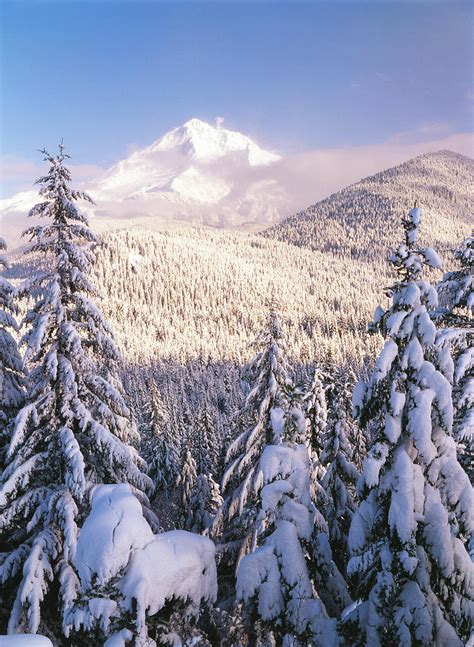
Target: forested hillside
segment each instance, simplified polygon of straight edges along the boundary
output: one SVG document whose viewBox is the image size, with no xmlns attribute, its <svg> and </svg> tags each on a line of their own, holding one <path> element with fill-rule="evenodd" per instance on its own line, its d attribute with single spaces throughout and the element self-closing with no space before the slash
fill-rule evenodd
<svg viewBox="0 0 474 647">
<path fill-rule="evenodd" d="M 338 256 L 363 260 L 384 259 L 398 230 L 401 214 L 405 213 L 415 202 L 424 209 L 426 225 L 423 234 L 423 241 L 435 246 L 442 254 L 469 230 L 473 221 L 474 189 L 474 160 L 450 151 L 441 151 L 419 156 L 400 165 L 376 174 L 344 189 L 313 205 L 264 232 L 264 236 L 319 251 L 332 253 Z"/>
<path fill-rule="evenodd" d="M 288 244 L 271 241 L 249 234 L 191 227 L 183 227 L 169 231 L 151 231 L 140 228 L 112 232 L 104 236 L 105 246 L 98 252 L 95 272 L 104 297 L 103 306 L 128 360 L 141 363 L 171 357 L 184 361 L 198 356 L 211 357 L 215 360 L 246 360 L 249 356 L 249 346 L 272 300 L 279 303 L 292 337 L 291 354 L 299 358 L 332 358 L 340 362 L 348 358 L 361 362 L 367 353 L 365 328 L 376 298 L 376 286 L 387 274 L 383 263 L 352 262 L 331 254 L 298 249 Z"/>
</svg>

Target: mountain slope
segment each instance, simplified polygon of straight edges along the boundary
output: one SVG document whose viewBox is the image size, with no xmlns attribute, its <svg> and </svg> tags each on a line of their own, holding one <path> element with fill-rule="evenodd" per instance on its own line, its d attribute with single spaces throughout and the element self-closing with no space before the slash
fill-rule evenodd
<svg viewBox="0 0 474 647">
<path fill-rule="evenodd" d="M 298 246 L 358 259 L 386 258 L 389 249 L 399 241 L 401 233 L 400 219 L 413 205 L 415 200 L 423 209 L 422 240 L 427 239 L 443 253 L 470 232 L 473 224 L 474 160 L 448 150 L 423 155 L 367 178 L 340 191 L 317 203 L 263 232 L 266 237 L 288 242 Z"/>
</svg>

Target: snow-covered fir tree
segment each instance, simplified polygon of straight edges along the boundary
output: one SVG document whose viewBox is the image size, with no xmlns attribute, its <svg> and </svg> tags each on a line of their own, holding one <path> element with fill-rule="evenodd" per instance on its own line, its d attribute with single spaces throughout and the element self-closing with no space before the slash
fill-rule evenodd
<svg viewBox="0 0 474 647">
<path fill-rule="evenodd" d="M 280 445 L 266 445 L 259 463 L 254 486 L 259 496 L 259 501 L 253 550 L 242 559 L 237 570 L 237 600 L 242 602 L 242 614 L 251 644 L 301 646 L 310 644 L 319 646 L 336 644 L 335 621 L 329 619 L 324 604 L 315 591 L 310 572 L 310 553 L 314 529 L 324 527 L 324 520 L 314 507 L 310 494 L 311 464 L 307 446 L 288 443 L 283 440 Z"/>
<path fill-rule="evenodd" d="M 345 617 L 344 632 L 352 645 L 440 645 L 461 646 L 473 627 L 474 569 L 466 548 L 474 528 L 474 501 L 472 488 L 467 476 L 457 461 L 455 443 L 451 436 L 452 420 L 451 384 L 442 372 L 443 362 L 435 342 L 436 329 L 427 312 L 437 306 L 436 290 L 421 278 L 423 264 L 438 268 L 441 262 L 432 248 L 417 249 L 417 236 L 422 210 L 415 208 L 402 220 L 406 239 L 389 258 L 398 278 L 389 291 L 392 303 L 388 310 L 377 309 L 375 323 L 386 339 L 368 383 L 359 383 L 354 394 L 354 404 L 361 425 L 373 424 L 374 434 L 359 484 L 360 505 L 354 514 L 349 535 L 351 555 L 348 570 L 354 585 L 354 598 L 361 602 Z"/>
<path fill-rule="evenodd" d="M 322 645 L 322 636 L 326 631 L 326 639 L 330 641 L 330 628 L 334 629 L 323 602 L 315 591 L 314 572 L 318 571 L 330 580 L 326 595 L 337 614 L 350 602 L 344 581 L 332 560 L 325 521 L 313 503 L 311 478 L 312 468 L 307 440 L 307 423 L 301 405 L 301 395 L 292 383 L 292 370 L 284 356 L 284 338 L 276 311 L 271 311 L 264 331 L 257 339 L 259 351 L 248 372 L 253 379 L 240 419 L 244 430 L 229 449 L 228 457 L 231 461 L 223 479 L 230 491 L 213 524 L 213 533 L 222 535 L 224 556 L 221 562 L 221 582 L 232 581 L 232 567 L 236 563 L 237 599 L 241 603 L 237 610 L 238 619 L 245 627 L 250 641 L 258 641 L 262 644 L 304 644 L 311 639 Z"/>
<path fill-rule="evenodd" d="M 196 463 L 189 449 L 187 449 L 184 454 L 184 458 L 180 474 L 177 481 L 177 484 L 180 488 L 180 495 L 182 507 L 182 514 L 186 520 L 191 494 L 196 484 L 197 476 L 197 472 Z"/>
<path fill-rule="evenodd" d="M 7 427 L 12 421 L 22 403 L 23 395 L 23 365 L 16 339 L 19 329 L 17 321 L 18 309 L 15 299 L 15 290 L 11 283 L 4 277 L 0 275 L 0 470 L 4 459 L 4 451 L 8 438 Z M 8 262 L 6 257 L 3 253 L 7 248 L 6 242 L 0 237 L 0 270 L 8 268 Z"/>
<path fill-rule="evenodd" d="M 276 311 L 272 308 L 269 313 L 264 327 L 253 344 L 257 353 L 245 372 L 251 387 L 243 407 L 238 415 L 238 422 L 241 432 L 228 449 L 226 458 L 227 464 L 222 483 L 222 490 L 225 495 L 224 503 L 215 518 L 212 534 L 226 545 L 226 557 L 230 564 L 238 563 L 243 556 L 253 549 L 256 517 L 256 500 L 252 488 L 252 483 L 258 466 L 259 460 L 266 445 L 279 443 L 279 439 L 275 434 L 271 416 L 279 415 L 287 409 L 288 402 L 287 393 L 292 384 L 291 369 L 285 355 L 286 342 L 279 317 Z"/>
<path fill-rule="evenodd" d="M 215 430 L 215 426 L 211 416 L 208 395 L 206 392 L 201 410 L 198 414 L 194 429 L 195 457 L 197 468 L 199 474 L 210 474 L 215 475 L 217 471 L 219 459 L 220 443 Z"/>
<path fill-rule="evenodd" d="M 0 579 L 10 611 L 8 632 L 37 632 L 43 622 L 58 622 L 61 612 L 67 610 L 81 594 L 74 566 L 78 526 L 88 513 L 90 491 L 96 483 L 130 483 L 151 520 L 144 491 L 153 484 L 142 472 L 144 465 L 132 445 L 139 439 L 120 390 L 116 367 L 119 356 L 107 324 L 98 308 L 90 299 L 98 295 L 89 277 L 94 257 L 93 246 L 98 241 L 88 226 L 87 219 L 76 207 L 77 199 L 91 200 L 86 194 L 69 188 L 70 174 L 64 163 L 67 157 L 61 145 L 55 157 L 43 151 L 50 170 L 38 180 L 43 201 L 32 207 L 29 216 L 46 219 L 47 223 L 29 228 L 25 233 L 33 241 L 31 251 L 43 256 L 43 269 L 24 285 L 21 292 L 33 302 L 23 321 L 26 331 L 22 339 L 28 368 L 27 397 L 11 428 L 6 455 L 6 465 L 0 480 L 0 529 L 3 551 L 0 557 Z"/>
<path fill-rule="evenodd" d="M 327 425 L 327 413 L 326 390 L 324 382 L 324 374 L 318 366 L 314 371 L 312 382 L 309 388 L 303 397 L 304 409 L 307 420 L 308 430 L 308 438 L 311 448 L 316 454 L 318 460 L 324 445 L 324 441 Z"/>
<path fill-rule="evenodd" d="M 345 573 L 348 557 L 348 533 L 355 507 L 354 497 L 355 489 L 355 484 L 359 476 L 359 472 L 353 462 L 353 447 L 350 441 L 352 426 L 350 416 L 351 401 L 349 391 L 349 381 L 343 373 L 335 376 L 331 384 L 329 414 L 320 461 L 324 469 L 324 474 L 321 480 L 321 484 L 326 496 L 327 503 L 324 511 L 324 515 L 328 525 L 330 542 L 333 558 L 341 572 Z"/>
<path fill-rule="evenodd" d="M 161 396 L 154 382 L 152 382 L 150 389 L 150 429 L 148 447 L 150 469 L 149 474 L 153 480 L 157 490 L 168 490 L 174 487 L 180 472 L 180 441 L 177 428 L 172 423 L 172 419 L 165 407 Z"/>
<path fill-rule="evenodd" d="M 454 410 L 453 433 L 458 445 L 459 460 L 473 483 L 474 479 L 474 235 L 464 240 L 454 255 L 460 267 L 456 271 L 447 272 L 437 287 L 440 300 L 440 304 L 433 314 L 434 321 L 440 328 L 437 337 L 437 344 L 452 356 L 453 364 L 447 371 L 453 386 L 453 398 Z"/>
<path fill-rule="evenodd" d="M 216 513 L 223 503 L 223 500 L 220 494 L 220 486 L 215 482 L 210 474 L 200 474 L 197 478 L 194 486 L 190 494 L 187 517 L 185 527 L 189 531 L 200 534 L 207 530 L 211 525 Z"/>
</svg>

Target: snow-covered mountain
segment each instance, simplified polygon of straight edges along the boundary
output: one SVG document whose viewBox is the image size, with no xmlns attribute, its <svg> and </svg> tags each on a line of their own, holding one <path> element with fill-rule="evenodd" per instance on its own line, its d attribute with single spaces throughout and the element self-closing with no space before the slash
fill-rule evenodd
<svg viewBox="0 0 474 647">
<path fill-rule="evenodd" d="M 155 223 L 183 221 L 222 227 L 263 226 L 276 222 L 292 211 L 287 192 L 281 185 L 278 172 L 270 169 L 278 167 L 281 158 L 275 153 L 266 151 L 245 135 L 224 128 L 219 120 L 215 126 L 194 118 L 159 138 L 149 146 L 135 151 L 128 157 L 120 161 L 93 182 L 85 184 L 81 188 L 92 194 L 97 206 L 89 209 L 89 216 L 104 220 L 121 220 L 125 218 L 152 217 Z M 15 218 L 25 214 L 37 200 L 37 191 L 25 191 L 0 202 L 0 216 Z"/>
<path fill-rule="evenodd" d="M 400 220 L 415 203 L 423 209 L 423 224 L 421 235 L 441 251 L 451 248 L 453 244 L 469 234 L 473 223 L 474 191 L 474 160 L 449 150 L 421 155 L 406 162 L 373 175 L 343 189 L 265 231 L 264 236 L 324 252 L 333 252 L 340 256 L 370 260 L 384 260 L 390 248 L 399 240 L 401 233 Z"/>
<path fill-rule="evenodd" d="M 239 133 L 206 123 L 198 119 L 191 119 L 183 125 L 169 132 L 146 148 L 134 152 L 126 159 L 113 166 L 95 185 L 91 190 L 98 201 L 111 200 L 151 200 L 162 199 L 171 203 L 185 205 L 220 204 L 232 191 L 233 185 L 232 179 L 226 171 L 226 165 L 231 164 L 235 172 L 237 166 L 245 169 L 268 165 L 280 159 L 277 155 L 263 150 L 249 138 Z"/>
</svg>

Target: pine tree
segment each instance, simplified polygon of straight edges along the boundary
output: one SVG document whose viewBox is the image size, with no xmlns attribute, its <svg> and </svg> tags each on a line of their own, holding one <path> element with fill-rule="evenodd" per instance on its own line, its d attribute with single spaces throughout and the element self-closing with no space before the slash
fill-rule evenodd
<svg viewBox="0 0 474 647">
<path fill-rule="evenodd" d="M 281 419 L 288 404 L 287 390 L 292 386 L 291 369 L 285 357 L 286 342 L 279 318 L 275 310 L 271 309 L 264 327 L 253 344 L 258 353 L 248 367 L 246 373 L 251 386 L 244 405 L 238 415 L 239 427 L 243 429 L 228 449 L 226 458 L 227 466 L 222 483 L 222 491 L 226 493 L 224 503 L 215 518 L 212 531 L 214 537 L 219 537 L 226 546 L 226 555 L 229 565 L 238 563 L 243 556 L 252 550 L 256 516 L 255 497 L 251 487 L 260 458 L 266 445 L 279 443 L 281 430 Z"/>
<path fill-rule="evenodd" d="M 189 506 L 191 494 L 196 484 L 197 476 L 196 463 L 190 451 L 191 450 L 186 450 L 181 471 L 176 484 L 181 488 L 181 492 L 182 513 L 185 520 Z"/>
<path fill-rule="evenodd" d="M 315 453 L 318 460 L 324 445 L 324 441 L 327 425 L 327 412 L 326 391 L 324 383 L 324 375 L 320 368 L 317 367 L 314 372 L 312 382 L 307 392 L 303 397 L 304 409 L 307 420 L 310 446 Z"/>
<path fill-rule="evenodd" d="M 152 484 L 140 469 L 145 466 L 130 443 L 138 441 L 137 434 L 121 393 L 116 367 L 119 356 L 109 328 L 97 306 L 90 299 L 98 294 L 89 278 L 97 239 L 88 227 L 87 218 L 78 211 L 75 202 L 80 199 L 91 200 L 86 194 L 69 188 L 70 174 L 64 164 L 67 157 L 61 145 L 58 154 L 54 157 L 43 151 L 49 166 L 48 174 L 38 180 L 43 201 L 32 208 L 29 216 L 47 218 L 49 223 L 31 227 L 25 233 L 33 241 L 31 252 L 44 254 L 44 270 L 39 272 L 23 287 L 22 294 L 34 300 L 23 321 L 27 329 L 22 341 L 29 370 L 26 401 L 13 423 L 6 454 L 7 463 L 0 482 L 0 529 L 4 548 L 0 560 L 0 581 L 13 601 L 8 628 L 9 632 L 27 631 L 36 633 L 44 616 L 57 618 L 57 590 L 60 608 L 65 611 L 80 593 L 73 564 L 78 526 L 88 513 L 90 492 L 95 483 L 130 482 L 146 509 L 147 501 L 144 491 Z"/>
<path fill-rule="evenodd" d="M 154 382 L 153 381 L 150 390 L 150 432 L 149 436 L 150 468 L 149 473 L 158 489 L 168 490 L 175 486 L 180 470 L 180 445 L 177 430 L 171 422 L 171 418 L 164 406 L 162 399 Z"/>
<path fill-rule="evenodd" d="M 190 494 L 189 499 L 188 512 L 185 526 L 186 530 L 196 533 L 201 534 L 207 530 L 211 525 L 216 513 L 221 506 L 223 502 L 220 492 L 219 485 L 215 482 L 210 474 L 200 474 L 197 478 L 196 482 Z"/>
<path fill-rule="evenodd" d="M 453 436 L 457 440 L 459 460 L 473 483 L 474 479 L 474 281 L 474 235 L 462 242 L 454 255 L 460 266 L 458 270 L 447 272 L 437 287 L 441 304 L 433 314 L 433 319 L 440 328 L 437 337 L 437 345 L 452 356 L 453 366 L 448 368 L 448 374 L 453 387 L 454 418 L 453 423 Z"/>
<path fill-rule="evenodd" d="M 321 463 L 326 470 L 320 482 L 327 498 L 327 503 L 324 515 L 328 525 L 330 542 L 333 558 L 341 573 L 345 573 L 348 557 L 348 533 L 355 507 L 354 496 L 355 484 L 360 474 L 352 461 L 353 457 L 353 448 L 349 440 L 353 426 L 350 420 L 350 411 L 351 401 L 349 385 L 349 381 L 344 374 L 338 374 L 331 386 L 329 415 L 324 442 L 324 447 L 321 453 Z"/>
<path fill-rule="evenodd" d="M 359 489 L 361 502 L 353 517 L 349 535 L 351 555 L 348 570 L 354 584 L 354 598 L 362 601 L 346 618 L 344 630 L 353 645 L 462 645 L 472 626 L 473 565 L 466 550 L 474 525 L 474 503 L 472 487 L 457 460 L 455 444 L 451 437 L 452 413 L 451 385 L 440 369 L 442 365 L 435 342 L 436 329 L 427 311 L 437 306 L 436 290 L 421 278 L 422 266 L 440 267 L 439 259 L 432 249 L 418 249 L 416 245 L 421 210 L 415 207 L 403 221 L 405 240 L 389 258 L 399 278 L 389 290 L 392 303 L 387 311 L 377 308 L 375 324 L 387 339 L 368 383 L 359 383 L 354 396 L 354 402 L 361 426 L 373 424 L 374 436 L 364 466 Z"/>
<path fill-rule="evenodd" d="M 3 464 L 8 434 L 8 426 L 18 411 L 23 401 L 23 365 L 15 337 L 19 330 L 16 318 L 18 310 L 15 300 L 15 289 L 8 280 L 0 275 L 0 469 Z M 8 269 L 8 262 L 5 256 L 0 253 L 0 268 Z M 0 251 L 8 249 L 5 241 L 0 238 Z"/>
</svg>

